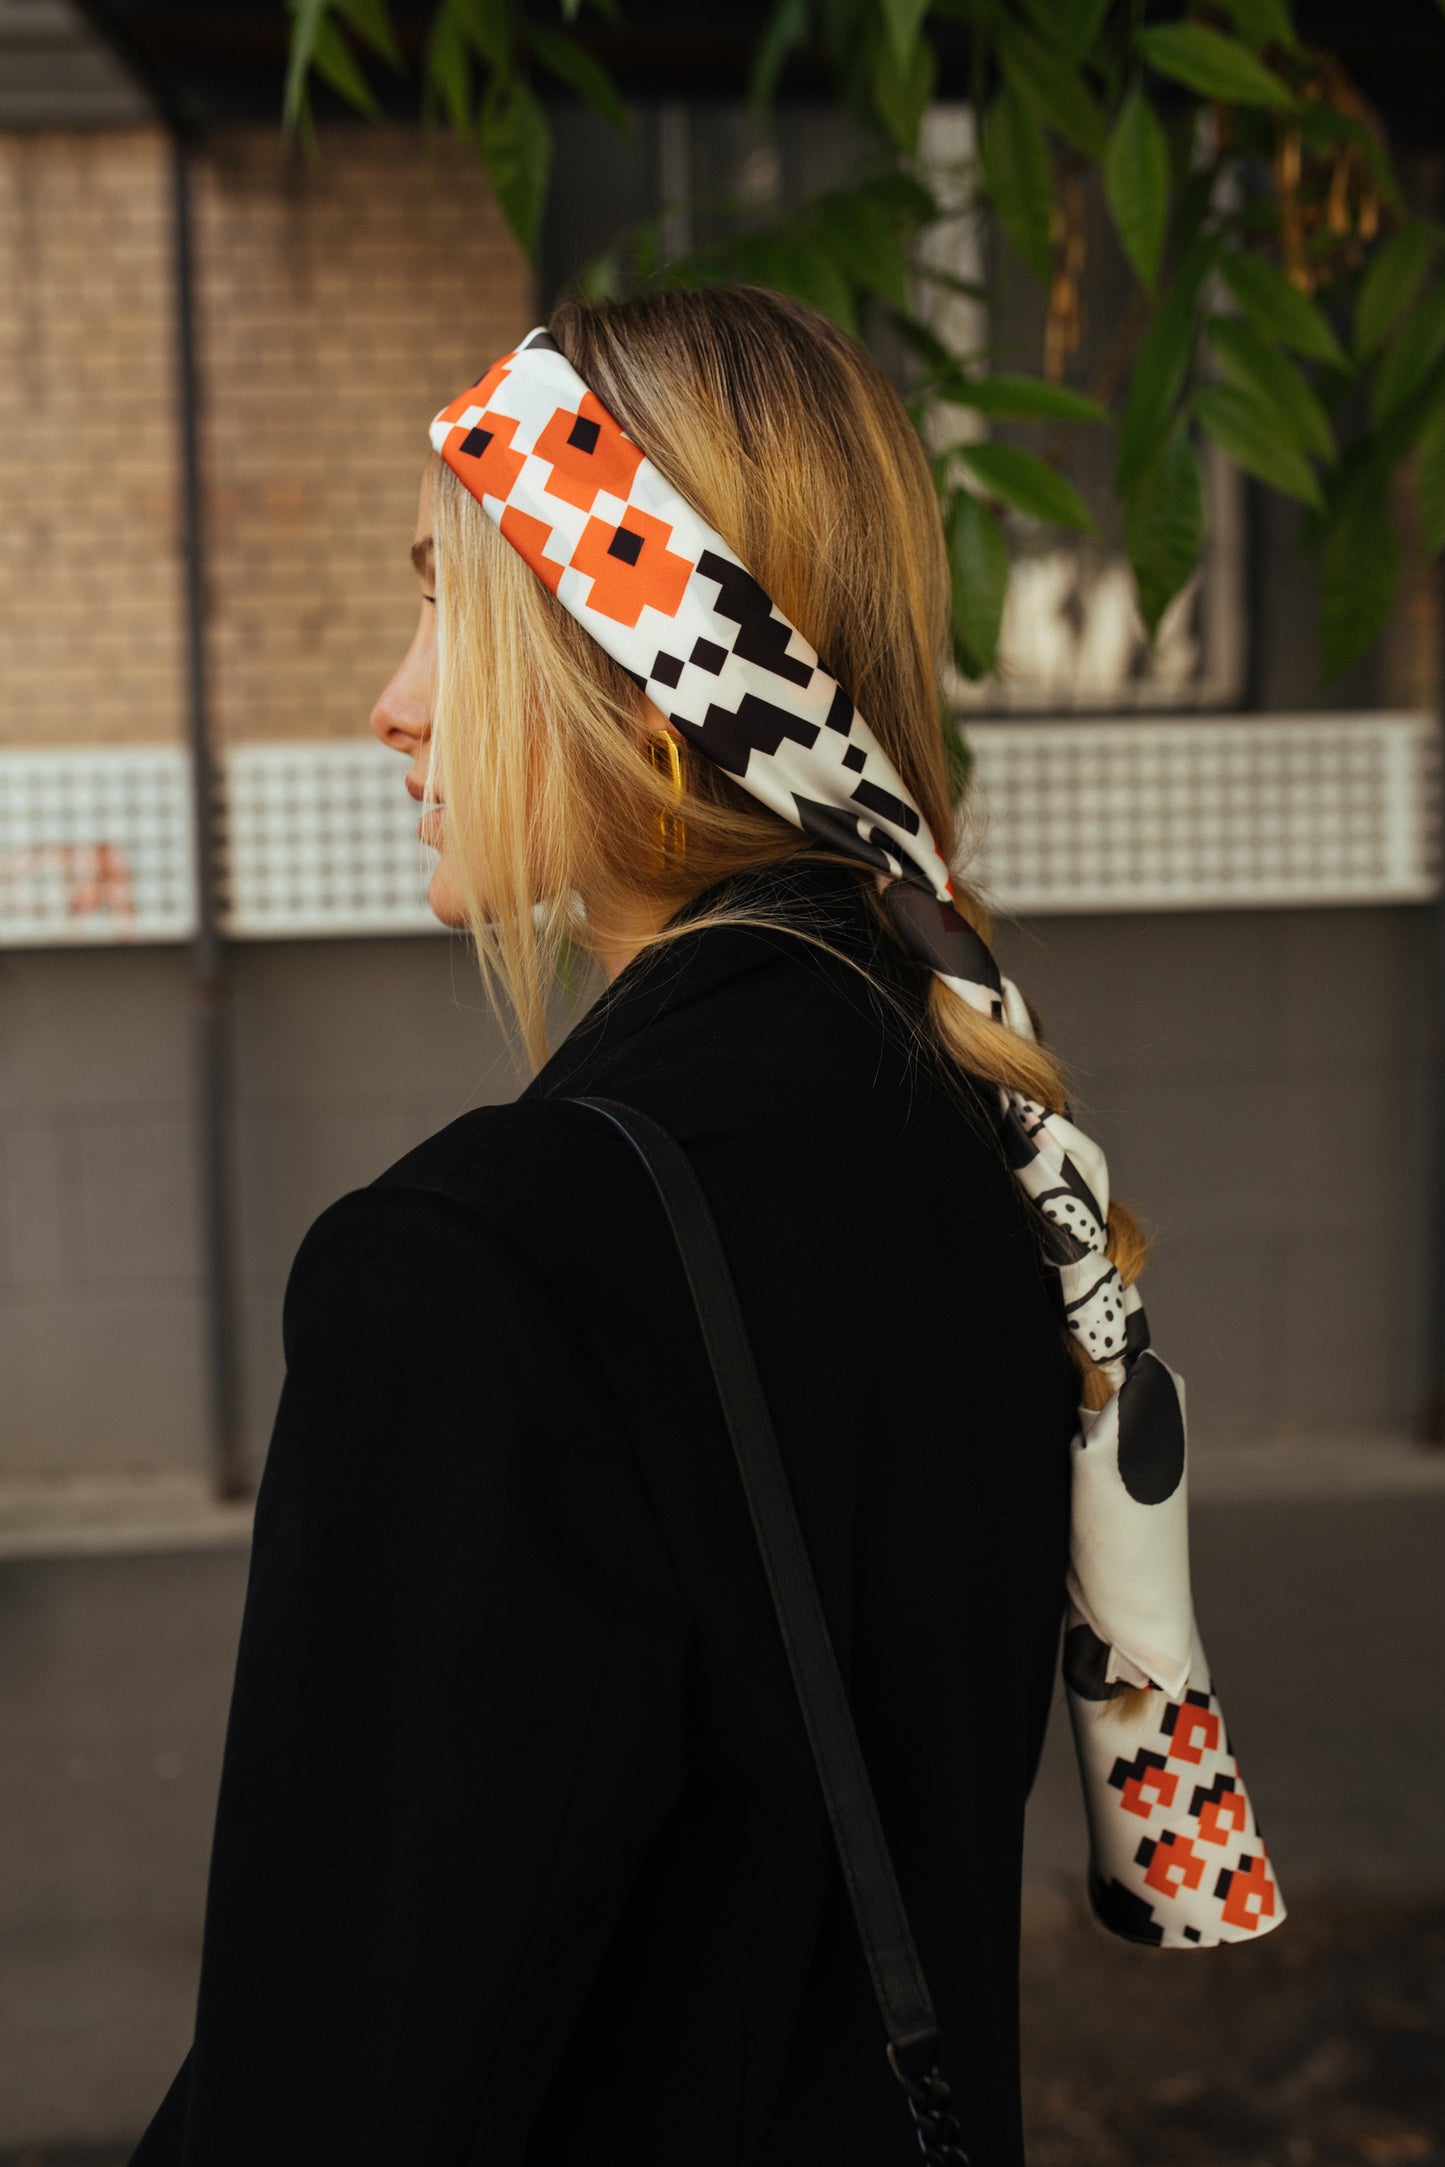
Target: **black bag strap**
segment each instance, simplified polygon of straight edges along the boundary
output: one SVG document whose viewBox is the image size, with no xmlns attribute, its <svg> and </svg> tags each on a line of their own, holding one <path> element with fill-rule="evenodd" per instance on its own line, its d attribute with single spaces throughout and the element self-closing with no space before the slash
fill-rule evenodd
<svg viewBox="0 0 1445 2167">
<path fill-rule="evenodd" d="M 887 2040 L 889 2063 L 906 2091 L 921 2151 L 931 2167 L 967 2167 L 956 2120 L 948 2110 L 949 2088 L 938 2072 L 936 2018 L 894 1871 L 837 1660 L 729 1268 L 707 1199 L 687 1154 L 666 1128 L 638 1110 L 611 1099 L 580 1097 L 568 1102 L 593 1109 L 620 1128 L 643 1162 L 660 1196 L 690 1287 L 744 1490 Z"/>
</svg>

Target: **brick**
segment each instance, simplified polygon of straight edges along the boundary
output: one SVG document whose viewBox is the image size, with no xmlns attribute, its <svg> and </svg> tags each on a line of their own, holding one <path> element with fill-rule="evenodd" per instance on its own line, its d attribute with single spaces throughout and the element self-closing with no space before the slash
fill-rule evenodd
<svg viewBox="0 0 1445 2167">
<path fill-rule="evenodd" d="M 219 728 L 229 737 L 356 735 L 411 629 L 414 604 L 405 556 L 431 412 L 535 319 L 530 276 L 471 153 L 396 129 L 326 133 L 316 167 L 287 152 L 269 128 L 222 132 L 197 160 L 195 196 L 213 693 Z M 158 130 L 0 136 L 0 286 L 10 302 L 0 341 L 0 699 L 0 742 L 155 739 L 183 729 L 183 628 L 179 571 L 168 149 Z M 48 549 L 64 559 L 64 581 L 43 560 Z"/>
</svg>

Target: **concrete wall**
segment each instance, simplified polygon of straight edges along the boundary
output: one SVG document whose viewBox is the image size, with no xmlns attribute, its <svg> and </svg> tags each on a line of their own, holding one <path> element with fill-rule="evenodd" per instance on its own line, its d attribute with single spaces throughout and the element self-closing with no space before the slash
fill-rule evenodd
<svg viewBox="0 0 1445 2167">
<path fill-rule="evenodd" d="M 204 1467 L 207 1435 L 187 966 L 176 950 L 0 954 L 0 1479 Z M 462 950 L 442 937 L 375 942 L 281 944 L 239 948 L 232 954 L 237 1229 L 248 1412 L 258 1458 L 264 1449 L 280 1379 L 279 1305 L 290 1260 L 310 1220 L 340 1193 L 370 1179 L 412 1144 L 471 1104 L 515 1095 L 516 1081 Z"/>
<path fill-rule="evenodd" d="M 1426 913 L 1387 909 L 1054 919 L 1006 929 L 999 946 L 1070 1060 L 1078 1105 L 1109 1154 L 1117 1188 L 1157 1230 L 1147 1294 L 1158 1345 L 1187 1378 L 1196 1443 L 1406 1434 L 1419 1408 L 1426 1337 Z M 0 1466 L 9 1476 L 204 1465 L 205 1428 L 186 966 L 176 951 L 13 953 L 0 959 Z M 513 1097 L 518 1081 L 460 943 L 421 939 L 241 946 L 233 956 L 238 1241 L 250 1437 L 262 1452 L 280 1379 L 279 1305 L 291 1256 L 314 1214 L 470 1105 Z"/>
<path fill-rule="evenodd" d="M 1431 1194 L 1429 1043 L 1434 1028 L 1430 914 L 1422 908 L 1248 911 L 1040 920 L 1009 930 L 999 942 L 1008 970 L 1029 993 L 1070 1067 L 1078 1109 L 1107 1152 L 1116 1190 L 1156 1232 L 1146 1294 L 1156 1344 L 1188 1383 L 1191 1438 L 1198 1443 L 1414 1433 L 1426 1387 L 1426 1338 L 1442 1328 L 1428 1313 Z"/>
</svg>

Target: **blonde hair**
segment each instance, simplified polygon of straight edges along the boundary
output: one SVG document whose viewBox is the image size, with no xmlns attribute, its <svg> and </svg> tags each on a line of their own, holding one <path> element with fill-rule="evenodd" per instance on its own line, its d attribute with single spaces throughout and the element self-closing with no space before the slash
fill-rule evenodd
<svg viewBox="0 0 1445 2167">
<path fill-rule="evenodd" d="M 950 580 L 939 510 L 925 455 L 900 400 L 864 349 L 810 307 L 757 287 L 662 291 L 613 302 L 563 305 L 548 328 L 567 359 L 668 480 L 722 536 L 845 687 L 901 776 L 947 858 L 961 827 L 944 744 L 940 673 L 947 640 Z M 439 659 L 433 723 L 433 773 L 447 806 L 448 857 L 493 1009 L 515 1024 L 534 1070 L 548 1057 L 547 1008 L 565 947 L 609 945 L 640 916 L 658 919 L 726 877 L 795 859 L 857 865 L 766 809 L 713 762 L 682 745 L 682 801 L 650 763 L 645 695 L 537 579 L 447 467 L 433 461 Z M 1056 1110 L 1065 1102 L 1064 1078 L 1049 1049 L 977 1013 L 930 973 L 925 1016 L 913 1025 L 963 1080 L 1006 1085 Z M 767 923 L 757 912 L 724 905 L 628 943 L 642 951 L 716 924 Z M 1129 1213 L 1112 1208 L 1109 1251 L 1127 1283 L 1142 1267 L 1146 1245 Z M 682 865 L 666 871 L 657 848 L 660 814 L 677 806 L 686 828 Z M 1091 1404 L 1102 1404 L 1109 1386 L 1072 1341 Z M 955 878 L 958 909 L 988 938 L 984 906 Z M 860 869 L 869 901 L 886 928 L 868 872 Z"/>
</svg>

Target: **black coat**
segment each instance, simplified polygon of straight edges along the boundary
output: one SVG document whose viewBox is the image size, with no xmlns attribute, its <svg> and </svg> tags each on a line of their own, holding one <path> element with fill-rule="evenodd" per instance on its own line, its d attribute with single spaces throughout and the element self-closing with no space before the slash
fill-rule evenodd
<svg viewBox="0 0 1445 2167">
<path fill-rule="evenodd" d="M 194 2047 L 134 2159 L 137 2167 L 902 2167 L 918 2153 L 891 2073 L 735 1468 L 662 1212 L 631 1149 L 600 1117 L 558 1102 L 587 1091 L 629 1101 L 667 1124 L 693 1155 L 726 1244 L 925 1967 L 975 2167 L 1018 2167 L 1017 1939 L 1022 1817 L 1049 1706 L 1063 1596 L 1075 1380 L 1026 1211 L 993 1136 L 852 970 L 787 933 L 711 928 L 626 968 L 515 1104 L 469 1113 L 318 1219 L 299 1250 L 285 1301 L 286 1380 L 263 1482 L 218 1812 Z M 855 873 L 820 865 L 739 882 L 868 958 L 917 1014 L 924 974 L 878 933 Z"/>
</svg>

